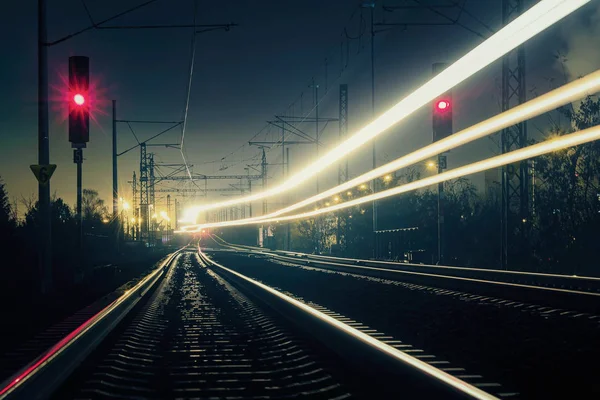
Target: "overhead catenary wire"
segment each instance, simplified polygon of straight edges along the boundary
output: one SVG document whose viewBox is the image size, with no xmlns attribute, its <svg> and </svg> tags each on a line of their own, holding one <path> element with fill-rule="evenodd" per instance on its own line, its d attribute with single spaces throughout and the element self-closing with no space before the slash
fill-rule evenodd
<svg viewBox="0 0 600 400">
<path fill-rule="evenodd" d="M 186 171 L 191 181 L 193 181 L 191 173 L 186 159 L 184 150 L 185 136 L 186 131 L 190 97 L 192 85 L 193 74 L 195 61 L 196 43 L 196 33 L 195 30 L 192 34 L 191 45 L 191 55 L 189 67 L 189 75 L 187 87 L 187 91 L 183 115 L 183 119 L 180 148 L 180 152 L 185 165 Z M 194 2 L 193 25 L 196 26 L 197 10 L 197 0 L 193 0 Z"/>
<path fill-rule="evenodd" d="M 249 142 L 253 141 L 255 139 L 261 134 L 265 133 L 266 130 L 271 128 L 270 124 L 267 123 L 255 134 L 246 142 L 224 156 L 213 160 L 202 163 L 194 163 L 197 164 L 212 164 L 222 162 L 239 151 L 247 147 Z M 284 111 L 288 111 L 294 108 L 298 104 L 302 105 L 303 96 L 305 95 L 303 90 L 286 108 Z M 360 4 L 354 7 L 354 8 L 346 24 L 350 23 L 354 18 L 357 11 L 361 10 Z M 338 82 L 341 77 L 341 72 L 347 68 L 348 64 L 348 59 L 345 60 L 345 66 L 342 67 L 344 63 L 342 55 L 342 59 L 340 62 L 341 66 L 340 74 L 334 82 Z M 307 117 L 315 110 L 315 104 L 306 114 L 301 106 L 300 114 Z M 330 54 L 334 48 L 337 53 L 338 46 L 337 42 L 334 46 L 333 44 L 326 53 Z M 329 87 L 334 85 L 328 85 L 327 89 L 321 97 L 321 99 L 325 98 L 329 92 Z M 360 38 L 358 37 L 347 37 L 347 41 L 356 40 Z M 277 147 L 268 148 L 266 152 L 269 153 Z M 239 162 L 233 162 L 230 168 L 240 164 Z M 346 26 L 342 31 L 342 35 L 346 35 Z M 296 125 L 304 122 L 304 119 L 300 121 L 296 121 Z M 365 31 L 363 29 L 359 36 L 364 35 Z M 283 137 L 287 140 L 290 135 L 288 134 Z M 329 56 L 324 59 L 329 59 Z M 305 86 L 309 84 L 308 81 Z M 321 105 L 320 101 L 318 105 Z"/>
</svg>

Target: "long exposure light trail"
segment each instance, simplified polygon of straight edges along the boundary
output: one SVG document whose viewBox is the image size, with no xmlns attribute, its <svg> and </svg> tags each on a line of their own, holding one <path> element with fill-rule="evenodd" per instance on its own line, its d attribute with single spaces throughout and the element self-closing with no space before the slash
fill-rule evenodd
<svg viewBox="0 0 600 400">
<path fill-rule="evenodd" d="M 407 96 L 395 105 L 331 150 L 280 184 L 258 193 L 230 200 L 195 206 L 186 210 L 182 222 L 195 223 L 199 212 L 246 203 L 274 196 L 290 190 L 299 186 L 345 157 L 352 152 L 370 141 L 436 98 L 547 28 L 592 0 L 542 0 L 535 5 L 432 79 Z"/>
<path fill-rule="evenodd" d="M 382 199 L 392 196 L 424 188 L 442 182 L 487 170 L 527 159 L 600 139 L 600 125 L 574 133 L 555 138 L 530 146 L 471 164 L 393 188 L 338 204 L 312 211 L 276 218 L 270 218 L 257 221 L 247 221 L 243 220 L 227 222 L 236 222 L 234 226 L 290 221 L 308 218 Z M 196 226 L 192 229 L 178 231 L 178 233 L 193 233 L 205 228 L 228 226 L 223 223 L 209 223 Z"/>
<path fill-rule="evenodd" d="M 358 186 L 373 179 L 424 160 L 436 155 L 486 136 L 505 128 L 534 117 L 579 99 L 585 95 L 597 93 L 600 89 L 600 70 L 597 71 L 529 101 L 525 103 L 461 131 L 449 137 L 436 142 L 359 176 L 349 181 L 289 206 L 262 216 L 243 219 L 245 221 L 258 221 L 283 215 L 302 208 L 314 203 L 328 198 L 336 194 Z M 235 225 L 237 221 L 225 221 L 220 226 Z M 194 226 L 190 225 L 190 230 Z"/>
</svg>

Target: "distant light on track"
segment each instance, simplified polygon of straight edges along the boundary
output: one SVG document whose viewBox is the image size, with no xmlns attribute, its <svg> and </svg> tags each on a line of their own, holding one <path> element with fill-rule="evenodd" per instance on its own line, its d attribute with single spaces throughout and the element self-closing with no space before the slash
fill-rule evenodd
<svg viewBox="0 0 600 400">
<path fill-rule="evenodd" d="M 423 106 L 430 103 L 436 98 L 528 40 L 529 39 L 592 0 L 542 0 L 532 7 L 481 44 L 388 110 L 337 146 L 277 186 L 259 193 L 240 197 L 236 199 L 191 207 L 185 211 L 183 221 L 196 221 L 198 214 L 203 211 L 236 205 L 271 197 L 296 188 L 318 174 L 404 119 Z"/>
</svg>

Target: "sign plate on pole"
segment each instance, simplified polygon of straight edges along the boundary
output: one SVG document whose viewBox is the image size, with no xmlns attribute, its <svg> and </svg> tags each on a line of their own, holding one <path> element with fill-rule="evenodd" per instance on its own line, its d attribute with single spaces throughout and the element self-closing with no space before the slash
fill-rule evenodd
<svg viewBox="0 0 600 400">
<path fill-rule="evenodd" d="M 40 185 L 47 185 L 56 168 L 56 164 L 48 164 L 46 165 L 30 165 L 30 168 L 34 174 Z"/>
</svg>

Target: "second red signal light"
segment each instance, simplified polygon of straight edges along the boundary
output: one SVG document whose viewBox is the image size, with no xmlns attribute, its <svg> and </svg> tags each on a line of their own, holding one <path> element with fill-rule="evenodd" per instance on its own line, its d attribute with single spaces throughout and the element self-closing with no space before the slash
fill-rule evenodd
<svg viewBox="0 0 600 400">
<path fill-rule="evenodd" d="M 449 109 L 450 107 L 450 102 L 446 100 L 439 100 L 436 105 L 437 110 L 441 111 L 445 111 Z"/>
</svg>

